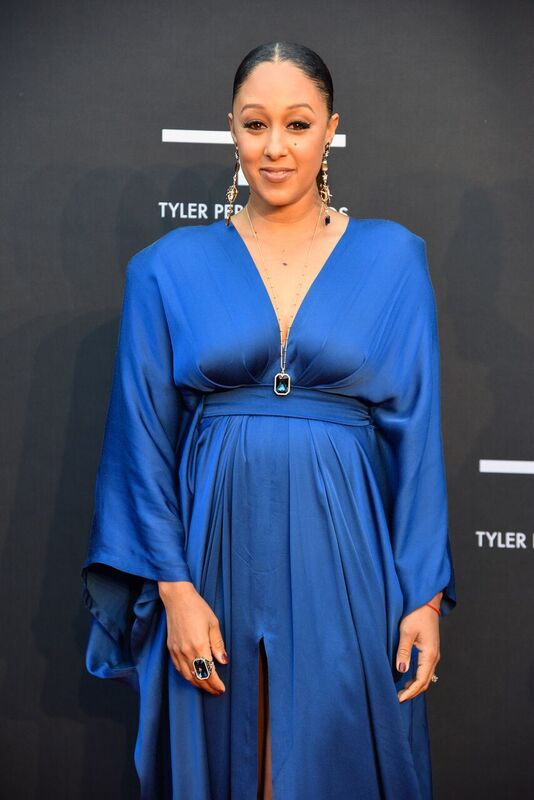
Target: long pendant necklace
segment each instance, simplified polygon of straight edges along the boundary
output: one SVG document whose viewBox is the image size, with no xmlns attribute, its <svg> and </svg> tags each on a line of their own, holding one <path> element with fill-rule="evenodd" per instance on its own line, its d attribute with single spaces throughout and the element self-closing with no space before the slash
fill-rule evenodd
<svg viewBox="0 0 534 800">
<path fill-rule="evenodd" d="M 313 235 L 307 252 L 304 267 L 300 281 L 297 285 L 298 289 L 287 331 L 285 341 L 283 341 L 283 335 L 279 312 L 279 305 L 269 273 L 265 266 L 265 262 L 260 244 L 252 223 L 248 209 L 248 203 L 245 207 L 250 226 L 259 250 L 264 271 L 267 277 L 273 298 L 275 311 L 278 321 L 280 329 L 280 371 L 274 377 L 273 389 L 275 394 L 282 396 L 288 395 L 291 389 L 291 376 L 286 371 L 287 345 L 290 331 L 296 311 L 296 305 L 303 282 L 303 278 L 308 266 L 308 259 L 316 234 L 320 219 L 324 209 L 324 204 L 322 204 L 320 210 Z"/>
</svg>

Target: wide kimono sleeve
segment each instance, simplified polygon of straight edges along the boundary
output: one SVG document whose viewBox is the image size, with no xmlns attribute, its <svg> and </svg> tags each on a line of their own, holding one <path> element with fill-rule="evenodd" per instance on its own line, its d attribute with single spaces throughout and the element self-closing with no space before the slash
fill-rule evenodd
<svg viewBox="0 0 534 800">
<path fill-rule="evenodd" d="M 428 267 L 426 241 L 412 233 L 408 240 L 402 243 L 399 255 L 399 269 L 386 292 L 390 292 L 385 320 L 377 339 L 373 359 L 377 373 L 377 396 L 381 399 L 372 408 L 379 446 L 383 454 L 387 481 L 390 491 L 390 536 L 395 565 L 404 600 L 402 618 L 431 599 L 442 590 L 441 613 L 446 616 L 456 605 L 455 577 L 448 528 L 448 504 L 441 424 L 440 359 L 436 302 Z"/>
<path fill-rule="evenodd" d="M 177 453 L 187 416 L 181 395 L 173 381 L 173 355 L 171 338 L 156 269 L 157 260 L 149 246 L 137 254 L 128 262 L 110 398 L 94 494 L 94 506 L 88 551 L 82 566 L 83 598 L 93 617 L 86 658 L 87 669 L 96 676 L 116 678 L 136 686 L 134 671 L 136 658 L 152 614 L 154 601 L 159 598 L 157 581 L 192 581 L 184 549 L 184 529 L 179 515 L 177 483 L 178 477 Z"/>
</svg>

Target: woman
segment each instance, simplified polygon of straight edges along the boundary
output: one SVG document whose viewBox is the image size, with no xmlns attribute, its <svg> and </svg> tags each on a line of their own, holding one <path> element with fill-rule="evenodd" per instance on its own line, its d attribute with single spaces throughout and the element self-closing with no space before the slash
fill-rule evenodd
<svg viewBox="0 0 534 800">
<path fill-rule="evenodd" d="M 440 389 L 437 317 L 424 240 L 395 221 L 348 217 L 331 209 L 326 160 L 338 122 L 329 70 L 316 53 L 296 43 L 265 43 L 248 54 L 237 70 L 229 122 L 237 159 L 226 220 L 174 230 L 137 253 L 128 265 L 112 391 L 98 476 L 91 542 L 83 568 L 85 601 L 94 615 L 87 651 L 87 668 L 93 675 L 125 681 L 140 693 L 140 718 L 135 757 L 143 798 L 321 800 L 336 798 L 427 800 L 432 794 L 425 697 L 439 659 L 439 619 L 457 604 L 447 525 L 447 501 L 440 424 Z M 250 194 L 244 209 L 234 214 L 239 166 L 249 182 Z"/>
</svg>

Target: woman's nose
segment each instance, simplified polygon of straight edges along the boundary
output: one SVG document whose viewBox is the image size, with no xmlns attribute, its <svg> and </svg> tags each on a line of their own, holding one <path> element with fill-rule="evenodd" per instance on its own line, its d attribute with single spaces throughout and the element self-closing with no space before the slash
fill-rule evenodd
<svg viewBox="0 0 534 800">
<path fill-rule="evenodd" d="M 283 155 L 287 152 L 287 147 L 284 138 L 284 133 L 273 127 L 269 133 L 264 151 L 266 155 L 273 159 L 277 158 Z"/>
</svg>

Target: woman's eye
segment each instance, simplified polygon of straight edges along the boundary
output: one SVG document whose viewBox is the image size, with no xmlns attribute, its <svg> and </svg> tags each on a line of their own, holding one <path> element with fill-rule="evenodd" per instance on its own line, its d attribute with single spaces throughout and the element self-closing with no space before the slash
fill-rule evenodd
<svg viewBox="0 0 534 800">
<path fill-rule="evenodd" d="M 264 124 L 260 121 L 254 120 L 243 124 L 243 127 L 248 128 L 253 130 L 257 130 L 260 128 L 256 127 Z M 309 128 L 310 128 L 310 123 L 305 122 L 297 120 L 288 124 L 292 126 L 294 125 L 301 126 L 297 129 L 303 130 Z"/>
</svg>

